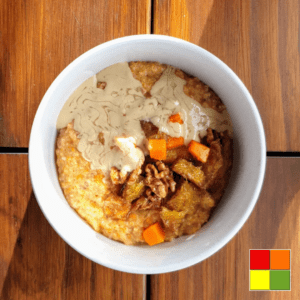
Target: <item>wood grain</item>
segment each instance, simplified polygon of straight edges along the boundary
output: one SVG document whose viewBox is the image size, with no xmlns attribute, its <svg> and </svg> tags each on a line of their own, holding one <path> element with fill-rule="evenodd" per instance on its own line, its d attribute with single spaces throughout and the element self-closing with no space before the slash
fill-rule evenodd
<svg viewBox="0 0 300 300">
<path fill-rule="evenodd" d="M 8 0 L 1 0 L 0 23 L 0 147 L 27 147 L 31 127 L 35 113 L 42 98 L 49 86 L 56 77 L 67 65 L 84 52 L 108 40 L 128 35 L 150 33 L 150 24 L 151 0 L 123 0 L 119 1 L 93 0 L 78 1 L 68 0 L 36 0 L 30 1 Z"/>
<path fill-rule="evenodd" d="M 115 299 L 143 299 L 145 295 L 145 276 L 130 274 L 112 270 L 94 263 L 79 254 L 65 243 L 56 233 L 49 224 L 43 215 L 32 192 L 28 171 L 27 155 L 0 155 L 0 200 L 0 229 L 0 299 L 18 299 L 22 300 L 35 299 Z"/>
<path fill-rule="evenodd" d="M 299 236 L 300 214 L 299 208 L 300 202 L 300 158 L 269 158 L 267 164 L 267 170 L 263 189 L 259 200 L 249 219 L 239 233 L 221 250 L 203 262 L 181 271 L 159 275 L 151 276 L 151 299 L 222 299 L 226 300 L 237 299 L 250 299 L 275 300 L 300 299 L 299 281 L 300 277 L 299 270 L 300 266 L 299 253 L 300 234 Z M 249 249 L 291 249 L 291 292 L 275 291 L 270 292 L 254 291 L 249 291 Z"/>
<path fill-rule="evenodd" d="M 5 278 L 18 236 L 19 231 L 25 214 L 31 190 L 29 176 L 28 172 L 27 155 L 0 155 L 0 229 L 0 292 L 2 289 L 3 282 Z M 14 173 L 10 171 L 14 169 Z"/>
<path fill-rule="evenodd" d="M 248 0 L 233 0 L 229 1 L 217 0 L 154 0 L 154 33 L 174 36 L 187 40 L 200 46 L 211 52 L 225 62 L 243 81 L 255 100 L 262 117 L 266 133 L 268 151 L 300 151 L 300 141 L 299 137 L 300 129 L 300 107 L 299 103 L 300 95 L 300 28 L 299 24 L 300 18 L 300 2 L 296 0 L 287 1 L 283 0 L 268 0 L 264 1 Z"/>
</svg>

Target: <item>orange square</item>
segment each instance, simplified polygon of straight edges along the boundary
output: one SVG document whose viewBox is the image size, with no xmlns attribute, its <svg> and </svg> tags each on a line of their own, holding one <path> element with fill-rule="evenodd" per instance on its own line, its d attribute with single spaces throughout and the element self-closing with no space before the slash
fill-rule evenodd
<svg viewBox="0 0 300 300">
<path fill-rule="evenodd" d="M 271 250 L 270 253 L 270 268 L 273 270 L 286 270 L 290 269 L 290 250 Z"/>
</svg>

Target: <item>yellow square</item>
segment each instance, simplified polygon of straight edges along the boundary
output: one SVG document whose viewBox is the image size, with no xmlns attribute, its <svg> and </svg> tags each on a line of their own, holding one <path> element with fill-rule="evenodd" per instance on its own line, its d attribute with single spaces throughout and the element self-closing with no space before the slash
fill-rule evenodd
<svg viewBox="0 0 300 300">
<path fill-rule="evenodd" d="M 250 290 L 270 290 L 270 271 L 268 270 L 250 270 Z"/>
</svg>

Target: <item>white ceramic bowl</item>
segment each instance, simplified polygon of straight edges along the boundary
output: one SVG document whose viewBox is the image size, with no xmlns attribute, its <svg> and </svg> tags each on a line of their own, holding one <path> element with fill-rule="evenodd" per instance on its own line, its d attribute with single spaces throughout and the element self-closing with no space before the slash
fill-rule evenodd
<svg viewBox="0 0 300 300">
<path fill-rule="evenodd" d="M 72 247 L 80 253 L 95 262 L 113 269 L 133 273 L 153 274 L 174 271 L 188 267 L 206 259 L 224 246 L 241 228 L 249 216 L 257 201 L 262 185 L 265 171 L 266 159 L 266 146 L 263 125 L 257 108 L 250 94 L 241 81 L 230 68 L 209 52 L 191 43 L 171 37 L 155 35 L 138 35 L 118 39 L 99 45 L 80 56 L 64 69 L 51 85 L 42 100 L 35 117 L 31 132 L 29 150 L 29 163 L 31 179 L 36 198 L 46 218 L 59 235 Z M 65 199 L 58 181 L 55 163 L 56 120 L 60 111 L 68 97 L 84 80 L 110 65 L 120 62 L 137 60 L 162 62 L 179 68 L 197 77 L 211 87 L 220 97 L 227 107 L 232 119 L 234 130 L 234 161 L 233 170 L 230 182 L 225 194 L 209 222 L 193 236 L 184 236 L 169 243 L 160 244 L 152 247 L 146 246 L 127 246 L 109 239 L 97 233 L 78 216 Z"/>
</svg>

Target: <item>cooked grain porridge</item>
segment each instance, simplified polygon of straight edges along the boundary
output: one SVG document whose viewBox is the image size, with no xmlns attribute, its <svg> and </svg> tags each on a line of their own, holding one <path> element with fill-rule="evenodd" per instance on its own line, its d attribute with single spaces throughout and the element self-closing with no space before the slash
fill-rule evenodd
<svg viewBox="0 0 300 300">
<path fill-rule="evenodd" d="M 116 64 L 107 68 L 85 81 L 68 99 L 57 120 L 58 135 L 56 146 L 56 159 L 59 181 L 66 199 L 72 208 L 96 231 L 114 240 L 133 245 L 145 243 L 153 245 L 184 235 L 195 233 L 209 218 L 213 210 L 221 199 L 229 180 L 233 157 L 232 124 L 226 108 L 218 96 L 206 85 L 198 79 L 170 66 L 154 62 L 132 62 Z"/>
</svg>

